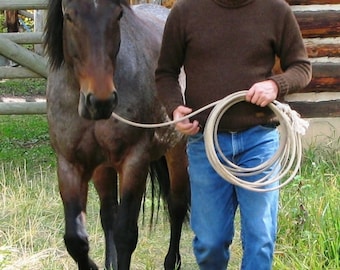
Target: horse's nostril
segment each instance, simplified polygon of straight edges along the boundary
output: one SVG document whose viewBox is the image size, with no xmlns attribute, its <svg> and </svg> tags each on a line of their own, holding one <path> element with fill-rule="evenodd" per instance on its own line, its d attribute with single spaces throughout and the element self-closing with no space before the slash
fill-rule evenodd
<svg viewBox="0 0 340 270">
<path fill-rule="evenodd" d="M 110 97 L 104 100 L 98 99 L 95 95 L 91 93 L 86 96 L 86 106 L 95 108 L 99 106 L 114 107 L 117 105 L 117 99 L 118 97 L 116 91 L 114 91 Z"/>
<path fill-rule="evenodd" d="M 118 95 L 116 91 L 113 91 L 112 96 L 112 106 L 115 107 L 116 107 L 116 106 L 118 103 Z"/>
<path fill-rule="evenodd" d="M 90 93 L 91 94 L 86 95 L 85 102 L 85 103 L 87 107 L 91 107 L 95 104 L 96 100 L 95 102 L 96 99 L 94 95 Z"/>
<path fill-rule="evenodd" d="M 90 113 L 90 117 L 93 119 L 105 119 L 110 117 L 113 111 L 117 104 L 117 94 L 115 90 L 107 99 L 98 99 L 95 95 L 91 93 L 86 96 L 85 99 L 86 110 Z"/>
</svg>

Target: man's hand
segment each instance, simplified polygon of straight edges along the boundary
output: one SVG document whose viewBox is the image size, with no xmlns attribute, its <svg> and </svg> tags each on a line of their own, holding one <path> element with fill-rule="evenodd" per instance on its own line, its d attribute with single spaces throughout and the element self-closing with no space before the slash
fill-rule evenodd
<svg viewBox="0 0 340 270">
<path fill-rule="evenodd" d="M 248 91 L 245 98 L 246 100 L 247 101 L 262 107 L 266 106 L 277 98 L 278 92 L 278 87 L 274 81 L 272 80 L 268 80 L 260 82 L 254 84 Z"/>
<path fill-rule="evenodd" d="M 195 134 L 200 130 L 198 121 L 195 120 L 192 122 L 188 119 L 183 120 L 183 121 L 176 123 L 176 129 L 182 133 L 186 135 L 193 135 Z M 184 106 L 178 106 L 173 112 L 173 120 L 175 120 L 179 119 L 192 112 L 192 109 Z"/>
</svg>

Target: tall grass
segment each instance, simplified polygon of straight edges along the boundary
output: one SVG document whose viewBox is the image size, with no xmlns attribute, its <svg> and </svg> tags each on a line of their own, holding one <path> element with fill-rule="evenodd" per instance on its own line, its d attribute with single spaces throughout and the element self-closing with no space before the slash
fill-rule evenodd
<svg viewBox="0 0 340 270">
<path fill-rule="evenodd" d="M 58 190 L 55 172 L 41 168 L 36 172 L 29 172 L 24 163 L 22 167 L 16 167 L 11 164 L 2 164 L 0 170 L 0 192 L 1 196 L 0 207 L 0 269 L 10 270 L 25 269 L 76 269 L 75 264 L 67 253 L 63 243 L 64 221 L 62 205 Z M 137 270 L 154 269 L 160 269 L 167 250 L 169 226 L 166 215 L 160 215 L 158 222 L 151 229 L 140 220 L 140 234 L 138 247 L 133 256 L 133 269 Z M 98 199 L 91 184 L 89 196 L 87 228 L 91 245 L 91 255 L 100 266 L 104 263 L 104 241 L 100 223 Z M 189 269 L 195 269 L 194 259 L 191 253 L 191 232 L 186 225 L 183 235 L 183 261 Z"/>
<path fill-rule="evenodd" d="M 63 243 L 64 223 L 62 203 L 59 195 L 55 170 L 55 158 L 48 143 L 46 120 L 42 117 L 28 117 L 4 117 L 0 118 L 0 244 L 0 269 L 8 270 L 44 269 L 49 270 L 76 269 L 75 264 L 67 253 Z M 340 251 L 340 212 L 339 207 L 340 161 L 339 140 L 331 145 L 312 145 L 304 151 L 304 161 L 299 174 L 294 181 L 281 190 L 278 236 L 273 270 L 307 270 L 340 269 L 339 255 Z M 151 229 L 140 220 L 140 231 L 138 246 L 133 256 L 131 270 L 146 270 L 162 269 L 163 260 L 166 253 L 169 240 L 169 225 L 166 215 L 160 215 L 158 222 Z M 87 226 L 91 248 L 90 254 L 101 267 L 104 261 L 104 241 L 100 223 L 98 198 L 91 185 L 89 195 Z M 187 224 L 184 228 L 181 247 L 182 259 L 182 270 L 197 270 L 191 246 L 192 233 Z M 232 256 L 229 269 L 239 269 L 242 254 L 238 226 L 232 249 Z"/>
<path fill-rule="evenodd" d="M 311 147 L 305 151 L 305 160 L 301 169 L 301 173 L 296 177 L 295 181 L 281 192 L 281 205 L 277 249 L 278 255 L 275 261 L 275 267 L 278 269 L 340 269 L 340 210 L 339 206 L 340 162 L 339 141 L 331 146 L 323 145 Z"/>
<path fill-rule="evenodd" d="M 311 149 L 305 153 L 305 161 L 300 174 L 293 182 L 281 191 L 281 200 L 278 238 L 274 264 L 274 270 L 303 269 L 340 269 L 339 256 L 340 239 L 339 182 L 339 153 L 328 156 L 317 149 Z M 37 171 L 32 172 L 24 164 L 21 166 L 10 164 L 1 164 L 0 185 L 0 269 L 75 269 L 75 265 L 66 252 L 62 238 L 64 228 L 62 204 L 59 197 L 55 172 L 49 168 L 41 168 Z M 138 247 L 133 256 L 133 269 L 162 269 L 162 264 L 167 248 L 169 227 L 166 217 L 161 215 L 160 219 L 151 232 L 140 221 L 140 235 Z M 91 245 L 91 254 L 98 263 L 104 262 L 104 245 L 98 212 L 97 197 L 92 188 L 89 195 L 88 222 L 88 229 Z M 197 269 L 191 247 L 192 234 L 189 228 L 185 226 L 182 242 L 183 270 Z M 239 237 L 237 237 L 234 244 L 230 269 L 238 269 L 241 255 Z"/>
</svg>

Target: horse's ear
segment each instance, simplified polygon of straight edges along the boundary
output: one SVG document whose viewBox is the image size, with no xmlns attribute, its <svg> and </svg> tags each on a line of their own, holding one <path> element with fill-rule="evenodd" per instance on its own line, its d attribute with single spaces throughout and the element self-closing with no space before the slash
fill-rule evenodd
<svg viewBox="0 0 340 270">
<path fill-rule="evenodd" d="M 48 10 L 46 23 L 44 33 L 44 45 L 45 51 L 48 55 L 50 64 L 52 68 L 59 68 L 62 64 L 64 60 L 63 53 L 63 43 L 62 39 L 63 31 L 63 21 L 62 4 L 62 0 L 50 0 L 48 6 Z"/>
</svg>

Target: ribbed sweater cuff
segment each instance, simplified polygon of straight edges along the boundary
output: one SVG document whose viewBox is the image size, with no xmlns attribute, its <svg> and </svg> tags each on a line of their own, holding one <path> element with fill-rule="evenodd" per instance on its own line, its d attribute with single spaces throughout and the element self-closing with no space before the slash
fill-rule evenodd
<svg viewBox="0 0 340 270">
<path fill-rule="evenodd" d="M 278 94 L 279 97 L 282 97 L 288 94 L 289 90 L 289 85 L 285 78 L 281 75 L 276 75 L 269 77 L 269 79 L 274 81 L 278 86 L 279 93 Z"/>
</svg>

